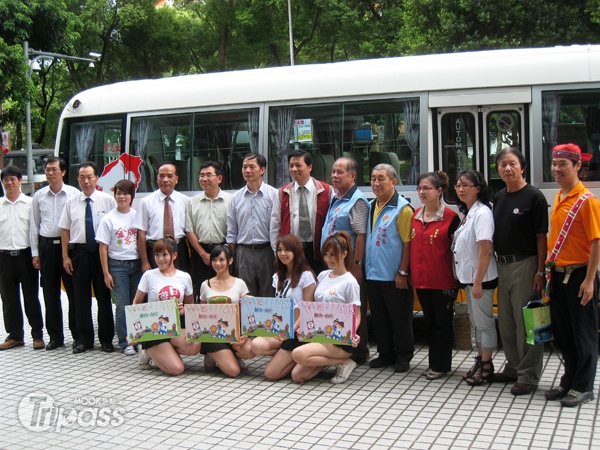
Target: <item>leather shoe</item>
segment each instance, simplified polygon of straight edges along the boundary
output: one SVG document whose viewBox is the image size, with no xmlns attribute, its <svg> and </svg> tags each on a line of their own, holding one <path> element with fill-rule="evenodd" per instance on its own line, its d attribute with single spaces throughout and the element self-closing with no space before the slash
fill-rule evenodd
<svg viewBox="0 0 600 450">
<path fill-rule="evenodd" d="M 73 353 L 76 354 L 84 353 L 87 349 L 87 348 L 84 344 L 78 343 L 73 349 Z"/>
<path fill-rule="evenodd" d="M 102 352 L 103 351 L 109 353 L 115 352 L 114 351 L 114 347 L 112 343 L 108 342 L 106 343 L 101 343 Z"/>
<path fill-rule="evenodd" d="M 34 339 L 33 342 L 33 349 L 36 350 L 40 350 L 45 348 L 46 346 L 46 345 L 43 339 Z"/>
<path fill-rule="evenodd" d="M 370 369 L 371 368 L 382 368 L 390 366 L 394 364 L 394 361 L 388 359 L 384 357 L 377 357 L 369 362 Z"/>
<path fill-rule="evenodd" d="M 77 340 L 74 340 L 72 344 L 72 349 L 74 349 L 81 343 Z"/>
<path fill-rule="evenodd" d="M 519 395 L 525 395 L 533 393 L 537 388 L 537 386 L 536 385 L 528 384 L 529 383 L 516 382 L 512 387 L 510 391 L 512 395 L 518 396 Z"/>
<path fill-rule="evenodd" d="M 59 342 L 51 340 L 46 346 L 46 350 L 54 350 L 60 347 L 64 347 L 64 343 Z"/>
<path fill-rule="evenodd" d="M 516 383 L 517 381 L 517 377 L 512 377 L 508 376 L 502 372 L 495 372 L 493 375 L 493 381 L 499 383 L 510 383 L 508 382 Z"/>
<path fill-rule="evenodd" d="M 21 340 L 16 340 L 8 338 L 1 344 L 0 345 L 0 351 L 10 349 L 21 346 L 24 346 L 24 342 Z"/>
<path fill-rule="evenodd" d="M 401 360 L 397 360 L 394 366 L 394 372 L 398 373 L 402 373 L 406 372 L 410 369 L 410 365 L 408 361 Z"/>
</svg>

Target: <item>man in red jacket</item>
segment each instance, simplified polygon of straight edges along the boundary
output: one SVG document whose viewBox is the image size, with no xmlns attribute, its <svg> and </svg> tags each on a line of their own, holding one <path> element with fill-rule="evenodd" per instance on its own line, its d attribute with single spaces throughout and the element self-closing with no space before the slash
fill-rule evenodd
<svg viewBox="0 0 600 450">
<path fill-rule="evenodd" d="M 274 252 L 276 251 L 276 242 L 279 237 L 288 234 L 295 234 L 302 243 L 305 255 L 313 271 L 317 274 L 324 269 L 320 250 L 321 234 L 332 193 L 332 187 L 328 184 L 315 179 L 311 177 L 312 163 L 311 153 L 301 150 L 290 152 L 289 159 L 289 171 L 293 181 L 280 189 L 272 211 L 271 220 L 270 239 Z"/>
</svg>

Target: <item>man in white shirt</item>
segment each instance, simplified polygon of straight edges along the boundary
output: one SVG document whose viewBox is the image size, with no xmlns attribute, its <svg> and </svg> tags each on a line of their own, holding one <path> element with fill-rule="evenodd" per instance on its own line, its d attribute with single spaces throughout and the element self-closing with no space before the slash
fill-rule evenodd
<svg viewBox="0 0 600 450">
<path fill-rule="evenodd" d="M 68 199 L 58 225 L 62 229 L 61 238 L 63 265 L 67 273 L 73 275 L 77 334 L 77 339 L 72 352 L 78 354 L 94 348 L 94 331 L 91 310 L 92 284 L 98 305 L 98 335 L 102 350 L 106 352 L 113 352 L 114 322 L 110 292 L 105 283 L 99 255 L 99 249 L 95 237 L 100 222 L 103 216 L 116 207 L 116 203 L 113 197 L 106 193 L 96 190 L 98 178 L 95 164 L 91 162 L 83 162 L 78 170 L 78 181 L 82 192 Z"/>
<path fill-rule="evenodd" d="M 192 251 L 192 262 L 191 266 L 195 302 L 199 304 L 200 287 L 204 281 L 216 275 L 212 267 L 210 259 L 210 253 L 215 246 L 225 243 L 227 228 L 227 207 L 233 195 L 223 191 L 219 187 L 223 179 L 223 173 L 219 163 L 208 161 L 201 165 L 199 179 L 203 192 L 193 197 L 190 201 L 187 212 L 186 221 L 186 236 Z"/>
<path fill-rule="evenodd" d="M 275 296 L 272 284 L 274 253 L 270 244 L 270 224 L 272 208 L 277 196 L 278 190 L 261 181 L 266 169 L 266 159 L 261 154 L 251 153 L 244 157 L 242 165 L 242 173 L 247 184 L 234 195 L 228 206 L 227 217 L 227 242 L 235 249 L 239 275 L 246 283 L 251 296 L 271 297 Z"/>
<path fill-rule="evenodd" d="M 63 264 L 61 245 L 61 230 L 58 226 L 58 222 L 68 198 L 79 193 L 77 189 L 64 183 L 63 179 L 66 173 L 66 162 L 60 158 L 52 157 L 45 162 L 45 174 L 49 185 L 37 191 L 33 197 L 30 224 L 30 238 L 33 267 L 41 271 L 41 283 L 44 295 L 46 328 L 49 336 L 49 341 L 45 350 L 53 350 L 64 345 L 63 316 L 61 298 L 61 281 L 64 286 L 69 304 L 69 328 L 74 341 L 77 337 L 72 276 L 65 271 Z"/>
<path fill-rule="evenodd" d="M 189 272 L 189 251 L 185 234 L 185 219 L 190 198 L 174 190 L 178 182 L 177 167 L 172 162 L 166 161 L 160 164 L 157 177 L 159 189 L 141 200 L 136 216 L 134 227 L 138 229 L 137 241 L 143 272 L 157 267 L 154 258 L 153 247 L 156 241 L 168 235 L 172 235 L 176 239 L 178 246 L 177 257 L 175 264 L 178 269 Z M 168 220 L 170 215 L 172 220 Z"/>
<path fill-rule="evenodd" d="M 316 274 L 325 269 L 320 252 L 321 234 L 332 196 L 332 187 L 328 184 L 311 177 L 312 163 L 311 153 L 301 150 L 290 152 L 289 159 L 289 169 L 293 182 L 280 189 L 272 211 L 271 220 L 270 240 L 274 253 L 276 249 L 276 242 L 279 237 L 288 234 L 295 234 L 300 240 L 306 257 L 311 267 Z"/>
<path fill-rule="evenodd" d="M 32 199 L 21 193 L 20 188 L 22 181 L 21 171 L 15 166 L 9 166 L 3 170 L 0 176 L 5 193 L 5 197 L 0 198 L 0 290 L 5 328 L 8 334 L 5 340 L 0 346 L 0 350 L 6 350 L 24 345 L 24 333 L 23 314 L 20 297 L 19 285 L 23 293 L 25 312 L 30 324 L 34 350 L 46 348 L 43 338 L 43 319 L 38 294 L 39 289 L 38 280 L 38 272 L 33 266 L 29 238 L 29 224 Z"/>
</svg>

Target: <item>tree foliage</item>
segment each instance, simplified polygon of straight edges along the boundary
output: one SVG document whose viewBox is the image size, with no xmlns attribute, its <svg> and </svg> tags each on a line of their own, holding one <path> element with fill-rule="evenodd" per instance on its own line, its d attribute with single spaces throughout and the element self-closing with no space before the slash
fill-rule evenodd
<svg viewBox="0 0 600 450">
<path fill-rule="evenodd" d="M 34 141 L 51 147 L 60 110 L 68 99 L 78 91 L 102 84 L 126 80 L 290 64 L 288 17 L 288 0 L 174 0 L 169 7 L 156 7 L 157 0 L 1 0 L 0 5 L 0 127 L 12 129 L 17 137 L 21 134 L 26 100 L 31 94 Z M 594 43 L 600 41 L 600 0 L 292 0 L 293 34 L 293 51 L 295 63 L 302 64 L 439 52 Z M 45 63 L 40 73 L 28 78 L 22 46 L 24 39 L 36 50 L 87 57 L 90 50 L 103 54 L 93 70 L 86 63 L 61 60 Z"/>
</svg>

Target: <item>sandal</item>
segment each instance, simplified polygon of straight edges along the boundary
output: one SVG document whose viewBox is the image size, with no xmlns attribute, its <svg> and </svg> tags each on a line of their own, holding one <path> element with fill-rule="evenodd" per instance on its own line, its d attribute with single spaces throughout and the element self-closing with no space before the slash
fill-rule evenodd
<svg viewBox="0 0 600 450">
<path fill-rule="evenodd" d="M 474 365 L 464 374 L 462 375 L 463 379 L 465 379 L 473 377 L 478 369 L 481 363 L 481 356 L 479 355 L 475 357 L 474 356 L 475 361 Z"/>
<path fill-rule="evenodd" d="M 493 364 L 491 360 L 487 361 L 482 360 L 479 367 L 473 376 L 466 379 L 465 381 L 471 386 L 479 386 L 486 382 L 492 383 L 493 379 L 494 368 Z"/>
</svg>

